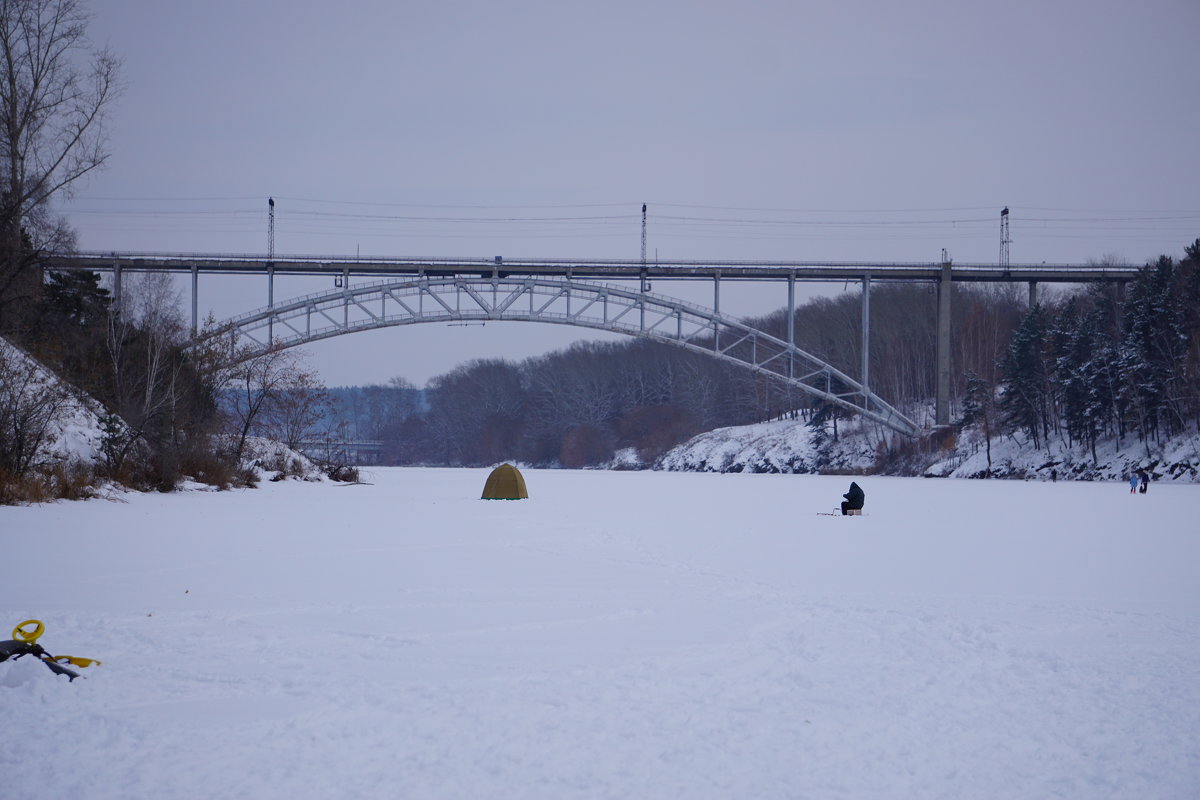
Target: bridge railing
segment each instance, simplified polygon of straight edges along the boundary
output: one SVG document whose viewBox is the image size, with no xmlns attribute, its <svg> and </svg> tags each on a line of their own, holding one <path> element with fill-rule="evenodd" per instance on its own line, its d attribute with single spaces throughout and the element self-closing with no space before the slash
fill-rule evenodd
<svg viewBox="0 0 1200 800">
<path fill-rule="evenodd" d="M 283 273 L 312 274 L 338 274 L 348 269 L 352 274 L 387 274 L 389 270 L 411 272 L 425 269 L 461 271 L 478 275 L 488 271 L 509 272 L 522 269 L 568 273 L 572 270 L 616 271 L 633 280 L 640 272 L 659 279 L 713 277 L 733 280 L 795 277 L 801 280 L 835 280 L 859 278 L 868 273 L 876 279 L 935 280 L 945 264 L 938 262 L 827 260 L 677 260 L 649 262 L 618 259 L 511 258 L 499 260 L 475 257 L 407 257 L 328 255 L 287 255 L 191 253 L 115 252 L 86 251 L 46 258 L 47 265 L 56 269 L 88 269 L 109 271 L 117 267 L 131 270 L 188 272 L 197 269 L 207 272 L 265 272 L 269 267 Z M 1133 266 L 1057 263 L 1016 263 L 1004 266 L 993 263 L 962 262 L 952 264 L 954 280 L 1076 281 L 1133 279 L 1140 268 Z"/>
</svg>

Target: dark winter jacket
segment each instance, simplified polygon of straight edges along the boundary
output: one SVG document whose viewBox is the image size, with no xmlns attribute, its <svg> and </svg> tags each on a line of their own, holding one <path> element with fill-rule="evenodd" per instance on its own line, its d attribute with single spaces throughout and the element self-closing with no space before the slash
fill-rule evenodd
<svg viewBox="0 0 1200 800">
<path fill-rule="evenodd" d="M 863 491 L 856 482 L 852 482 L 848 492 L 842 496 L 847 500 L 847 509 L 862 509 L 865 501 L 865 495 Z"/>
</svg>

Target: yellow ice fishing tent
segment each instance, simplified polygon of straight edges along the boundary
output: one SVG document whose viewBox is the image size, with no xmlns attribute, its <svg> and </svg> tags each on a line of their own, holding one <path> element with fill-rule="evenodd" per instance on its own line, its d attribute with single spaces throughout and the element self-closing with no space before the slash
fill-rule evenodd
<svg viewBox="0 0 1200 800">
<path fill-rule="evenodd" d="M 512 500 L 529 498 L 524 478 L 518 469 L 510 464 L 505 463 L 495 468 L 487 478 L 481 499 L 503 499 Z"/>
</svg>

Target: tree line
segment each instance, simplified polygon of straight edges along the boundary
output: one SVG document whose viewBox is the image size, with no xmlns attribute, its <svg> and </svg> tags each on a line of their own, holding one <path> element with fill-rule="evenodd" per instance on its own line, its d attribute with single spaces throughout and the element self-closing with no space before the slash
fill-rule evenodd
<svg viewBox="0 0 1200 800">
<path fill-rule="evenodd" d="M 608 463 L 618 448 L 634 448 L 643 460 L 652 460 L 667 448 L 697 432 L 724 424 L 743 424 L 757 420 L 774 397 L 781 412 L 785 407 L 779 388 L 703 356 L 643 340 L 622 343 L 580 342 L 566 349 L 518 362 L 491 359 L 471 361 L 431 380 L 427 388 L 428 412 L 411 416 L 402 426 L 394 457 L 401 463 L 483 465 L 511 459 L 534 464 L 579 467 Z"/>
<path fill-rule="evenodd" d="M 1127 287 L 1099 284 L 1027 310 L 999 358 L 997 380 L 968 371 L 963 398 L 962 424 L 979 426 L 986 439 L 990 469 L 991 436 L 1021 434 L 1034 448 L 1049 448 L 1054 441 L 1086 448 L 1097 461 L 1097 441 L 1114 437 L 1119 444 L 1132 435 L 1150 455 L 1151 446 L 1188 431 L 1200 432 L 1200 242 L 1199 238 L 1186 248 L 1183 260 L 1164 255 L 1145 265 Z"/>
</svg>

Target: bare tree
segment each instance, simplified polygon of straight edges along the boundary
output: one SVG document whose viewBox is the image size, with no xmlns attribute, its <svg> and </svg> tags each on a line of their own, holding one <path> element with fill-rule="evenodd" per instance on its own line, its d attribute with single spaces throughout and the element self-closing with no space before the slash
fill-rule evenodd
<svg viewBox="0 0 1200 800">
<path fill-rule="evenodd" d="M 300 450 L 300 443 L 314 438 L 318 427 L 326 418 L 331 408 L 331 399 L 326 388 L 316 372 L 305 370 L 297 359 L 294 371 L 266 403 L 258 426 L 269 437 L 285 444 L 293 450 Z"/>
<path fill-rule="evenodd" d="M 125 423 L 107 449 L 111 469 L 119 472 L 128 453 L 146 438 L 153 427 L 174 431 L 175 412 L 184 390 L 180 380 L 183 363 L 179 355 L 185 339 L 179 292 L 168 274 L 151 273 L 128 283 L 119 305 L 111 306 L 107 341 L 116 411 Z"/>
<path fill-rule="evenodd" d="M 233 458 L 239 462 L 244 455 L 247 438 L 257 430 L 268 434 L 275 433 L 298 440 L 315 422 L 314 414 L 323 406 L 325 396 L 324 387 L 315 373 L 307 368 L 300 352 L 274 347 L 258 355 L 245 358 L 245 352 L 233 358 L 216 384 L 224 389 L 227 426 L 235 437 Z M 288 420 L 282 429 L 278 426 L 281 419 Z"/>
<path fill-rule="evenodd" d="M 107 50 L 93 50 L 86 33 L 90 15 L 81 0 L 0 0 L 0 241 L 0 324 L 6 324 L 5 311 L 35 292 L 41 283 L 34 267 L 39 252 L 71 245 L 71 237 L 65 223 L 49 214 L 48 205 L 54 196 L 69 192 L 74 183 L 107 161 L 105 126 L 107 112 L 119 89 L 119 60 Z"/>
<path fill-rule="evenodd" d="M 161 404 L 172 400 L 168 392 L 158 390 L 164 382 L 163 377 L 170 364 L 174 349 L 184 344 L 186 330 L 181 310 L 182 304 L 181 295 L 170 275 L 163 273 L 147 273 L 138 280 L 130 282 L 112 316 L 112 326 L 127 331 L 132 327 L 141 331 L 145 338 L 145 346 L 140 356 L 141 365 L 140 373 L 146 378 L 141 393 L 140 404 L 145 414 Z M 174 381 L 165 381 L 168 387 Z"/>
</svg>

